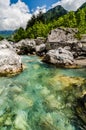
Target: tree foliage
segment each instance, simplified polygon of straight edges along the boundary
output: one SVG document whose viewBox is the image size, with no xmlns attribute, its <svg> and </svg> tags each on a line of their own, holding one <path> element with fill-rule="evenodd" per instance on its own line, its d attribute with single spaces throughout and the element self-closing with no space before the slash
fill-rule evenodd
<svg viewBox="0 0 86 130">
<path fill-rule="evenodd" d="M 42 13 L 40 11 L 39 15 L 35 16 L 34 14 L 31 19 L 31 20 L 28 21 L 25 31 L 23 28 L 19 28 L 14 35 L 14 40 L 17 41 L 18 41 L 25 38 L 33 38 L 42 37 L 46 37 L 47 35 L 50 31 L 51 30 L 58 27 L 66 27 L 77 28 L 79 29 L 79 33 L 81 34 L 86 33 L 86 7 L 85 7 L 81 9 L 80 8 L 77 12 L 71 11 L 69 12 L 65 15 L 58 18 L 59 19 L 50 20 L 47 22 L 45 22 L 44 18 Z M 48 17 L 47 15 L 46 17 Z"/>
<path fill-rule="evenodd" d="M 0 36 L 0 41 L 4 39 L 4 37 L 2 36 Z"/>
</svg>

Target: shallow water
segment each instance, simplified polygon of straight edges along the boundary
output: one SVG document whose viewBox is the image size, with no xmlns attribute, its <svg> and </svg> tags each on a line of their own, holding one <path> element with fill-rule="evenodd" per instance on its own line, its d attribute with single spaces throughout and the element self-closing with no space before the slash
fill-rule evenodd
<svg viewBox="0 0 86 130">
<path fill-rule="evenodd" d="M 85 87 L 80 87 L 83 82 L 84 79 L 86 79 L 86 69 L 58 69 L 52 66 L 53 65 L 48 65 L 44 63 L 42 63 L 40 59 L 36 56 L 23 56 L 22 59 L 25 68 L 23 72 L 20 74 L 16 76 L 12 77 L 1 77 L 0 80 L 0 130 L 81 130 L 81 128 L 74 119 L 75 119 L 74 111 L 73 106 L 74 100 L 79 96 L 86 90 Z M 73 83 L 73 88 L 72 86 Z"/>
</svg>

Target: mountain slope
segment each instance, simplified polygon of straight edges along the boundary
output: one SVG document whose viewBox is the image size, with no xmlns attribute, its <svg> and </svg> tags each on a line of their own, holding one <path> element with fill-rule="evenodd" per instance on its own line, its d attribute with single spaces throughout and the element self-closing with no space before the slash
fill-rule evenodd
<svg viewBox="0 0 86 130">
<path fill-rule="evenodd" d="M 67 10 L 66 10 L 60 5 L 56 6 L 56 7 L 49 10 L 44 14 L 43 15 L 46 22 L 48 22 L 59 18 L 59 17 L 64 15 L 67 14 Z"/>
<path fill-rule="evenodd" d="M 86 8 L 86 2 L 80 6 L 79 9 L 81 9 Z"/>
</svg>

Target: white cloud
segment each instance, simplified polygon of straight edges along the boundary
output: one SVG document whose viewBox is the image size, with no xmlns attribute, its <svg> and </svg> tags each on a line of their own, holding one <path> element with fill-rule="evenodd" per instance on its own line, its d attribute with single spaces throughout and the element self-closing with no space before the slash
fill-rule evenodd
<svg viewBox="0 0 86 130">
<path fill-rule="evenodd" d="M 12 4 L 11 5 L 10 0 L 0 0 L 0 30 L 12 30 L 16 29 L 20 27 L 25 27 L 27 23 L 27 21 L 31 18 L 31 14 L 30 13 L 28 7 L 25 3 L 20 0 L 18 0 L 18 2 L 14 4 Z"/>
<path fill-rule="evenodd" d="M 45 5 L 41 7 L 38 6 L 34 12 L 33 14 L 36 15 L 38 15 L 40 11 L 43 13 L 47 12 L 46 11 L 46 5 Z"/>
<path fill-rule="evenodd" d="M 62 5 L 66 10 L 72 10 L 76 11 L 82 4 L 86 2 L 86 0 L 62 0 L 58 2 L 53 4 L 52 7 L 52 8 L 58 5 Z"/>
</svg>

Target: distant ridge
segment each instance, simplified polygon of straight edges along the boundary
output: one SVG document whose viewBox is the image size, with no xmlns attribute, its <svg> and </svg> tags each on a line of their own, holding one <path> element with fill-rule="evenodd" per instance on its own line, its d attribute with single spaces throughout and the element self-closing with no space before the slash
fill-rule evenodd
<svg viewBox="0 0 86 130">
<path fill-rule="evenodd" d="M 7 37 L 13 34 L 15 32 L 11 30 L 3 30 L 1 31 L 0 32 L 0 36 Z"/>
<path fill-rule="evenodd" d="M 59 18 L 59 17 L 64 15 L 67 14 L 68 11 L 64 9 L 61 5 L 59 5 L 55 7 L 47 11 L 47 12 L 43 14 L 45 21 L 47 21 L 48 22 Z"/>
<path fill-rule="evenodd" d="M 86 1 L 85 3 L 81 5 L 78 9 L 78 10 L 81 9 L 85 8 L 86 6 Z"/>
</svg>

